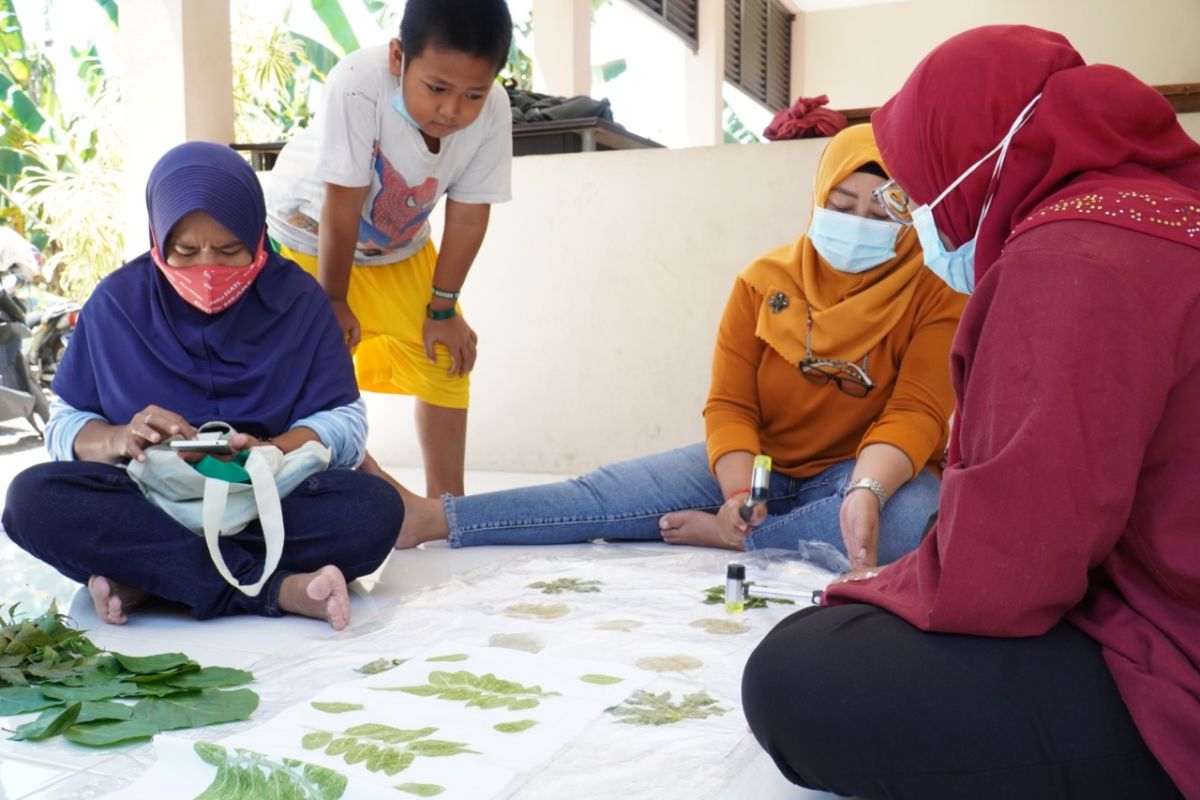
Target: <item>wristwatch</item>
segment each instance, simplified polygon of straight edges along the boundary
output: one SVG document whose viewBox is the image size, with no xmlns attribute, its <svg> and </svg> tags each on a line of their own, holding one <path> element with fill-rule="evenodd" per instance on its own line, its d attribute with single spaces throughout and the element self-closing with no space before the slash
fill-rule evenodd
<svg viewBox="0 0 1200 800">
<path fill-rule="evenodd" d="M 879 502 L 881 512 L 888 500 L 887 493 L 881 484 L 875 479 L 868 477 L 863 477 L 856 481 L 847 483 L 843 488 L 841 492 L 842 496 L 844 497 L 851 492 L 858 489 L 864 489 L 868 490 L 875 495 Z"/>
</svg>

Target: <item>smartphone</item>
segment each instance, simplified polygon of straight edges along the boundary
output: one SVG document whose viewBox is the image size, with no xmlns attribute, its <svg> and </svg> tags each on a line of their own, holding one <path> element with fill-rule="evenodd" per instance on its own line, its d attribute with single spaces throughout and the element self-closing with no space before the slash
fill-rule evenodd
<svg viewBox="0 0 1200 800">
<path fill-rule="evenodd" d="M 182 452 L 194 452 L 220 454 L 229 454 L 233 452 L 228 439 L 175 439 L 170 442 L 171 449 Z"/>
</svg>

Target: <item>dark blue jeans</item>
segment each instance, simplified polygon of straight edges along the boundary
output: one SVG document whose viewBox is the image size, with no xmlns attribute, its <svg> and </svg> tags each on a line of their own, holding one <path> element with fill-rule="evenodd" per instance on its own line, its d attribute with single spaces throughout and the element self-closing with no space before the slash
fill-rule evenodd
<svg viewBox="0 0 1200 800">
<path fill-rule="evenodd" d="M 376 570 L 391 551 L 404 517 L 403 504 L 397 492 L 380 478 L 349 470 L 332 470 L 312 476 L 281 501 L 286 535 L 280 566 L 257 597 L 249 597 L 226 582 L 213 565 L 202 538 L 147 501 L 123 469 L 91 462 L 55 462 L 35 466 L 19 474 L 9 486 L 3 517 L 4 529 L 14 543 L 71 579 L 86 583 L 91 575 L 101 575 L 160 598 L 186 605 L 197 619 L 236 614 L 281 615 L 278 603 L 280 584 L 288 574 L 312 571 L 326 565 L 338 566 L 348 581 Z M 257 581 L 261 574 L 266 550 L 257 521 L 235 536 L 221 538 L 220 548 L 231 573 L 242 583 Z"/>
</svg>

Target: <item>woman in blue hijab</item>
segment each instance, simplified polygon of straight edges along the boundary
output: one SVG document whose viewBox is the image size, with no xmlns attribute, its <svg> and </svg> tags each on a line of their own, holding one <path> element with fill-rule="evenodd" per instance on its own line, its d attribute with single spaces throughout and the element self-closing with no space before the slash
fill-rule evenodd
<svg viewBox="0 0 1200 800">
<path fill-rule="evenodd" d="M 355 470 L 365 455 L 366 420 L 348 352 L 327 299 L 316 282 L 294 264 L 275 253 L 265 234 L 265 204 L 258 178 L 239 154 L 219 144 L 192 142 L 173 148 L 154 167 L 147 186 L 151 249 L 102 280 L 85 306 L 52 388 L 58 396 L 45 436 L 53 462 L 25 470 L 10 485 L 2 523 L 12 541 L 88 588 L 102 620 L 120 625 L 134 606 L 153 597 L 185 604 L 196 618 L 248 613 L 276 616 L 287 612 L 325 619 L 338 630 L 350 620 L 347 581 L 376 570 L 390 552 L 404 516 L 399 497 L 385 481 Z M 122 467 L 131 459 L 145 460 L 144 449 L 177 434 L 191 439 L 202 422 L 225 420 L 240 432 L 231 438 L 235 453 L 269 442 L 286 453 L 316 439 L 331 449 L 331 468 L 310 478 L 282 501 L 286 540 L 278 569 L 255 598 L 243 594 L 219 575 L 201 538 L 148 501 Z M 221 551 L 232 574 L 242 583 L 253 582 L 263 571 L 264 543 L 257 521 L 236 536 L 221 538 Z"/>
</svg>

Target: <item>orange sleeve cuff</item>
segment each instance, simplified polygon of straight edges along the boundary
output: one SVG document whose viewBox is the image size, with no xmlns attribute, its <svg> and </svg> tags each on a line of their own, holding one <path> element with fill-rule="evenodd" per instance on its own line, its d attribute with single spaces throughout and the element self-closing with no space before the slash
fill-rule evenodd
<svg viewBox="0 0 1200 800">
<path fill-rule="evenodd" d="M 761 453 L 758 431 L 754 426 L 738 421 L 730 421 L 714 425 L 710 419 L 709 431 L 706 440 L 709 469 L 715 476 L 715 464 L 723 456 L 731 452 L 743 451 L 755 454 Z"/>
<path fill-rule="evenodd" d="M 859 444 L 858 454 L 867 446 L 873 444 L 887 444 L 902 450 L 913 465 L 914 474 L 919 472 L 932 460 L 939 460 L 947 438 L 947 431 L 945 427 L 937 431 L 932 430 L 935 426 L 932 420 L 896 419 L 878 421 L 869 428 Z M 935 452 L 938 458 L 934 458 Z"/>
</svg>

